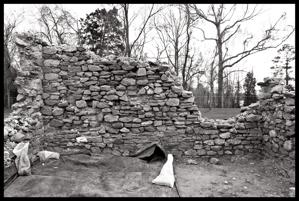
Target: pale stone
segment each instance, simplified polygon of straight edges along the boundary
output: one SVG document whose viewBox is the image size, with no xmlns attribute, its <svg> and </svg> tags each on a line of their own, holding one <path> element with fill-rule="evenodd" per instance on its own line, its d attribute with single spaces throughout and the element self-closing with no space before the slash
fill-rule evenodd
<svg viewBox="0 0 299 201">
<path fill-rule="evenodd" d="M 120 132 L 126 133 L 130 132 L 130 130 L 124 127 L 124 128 L 121 129 Z"/>
<path fill-rule="evenodd" d="M 120 116 L 116 116 L 109 114 L 104 116 L 104 120 L 107 122 L 114 122 L 118 121 L 119 117 Z"/>
<path fill-rule="evenodd" d="M 43 53 L 51 55 L 56 54 L 57 50 L 58 49 L 54 46 L 45 46 L 47 47 L 43 47 Z"/>
<path fill-rule="evenodd" d="M 277 135 L 275 130 L 270 130 L 269 132 L 269 136 L 272 137 L 276 137 Z"/>
<path fill-rule="evenodd" d="M 142 122 L 141 125 L 144 126 L 148 126 L 154 123 L 152 122 L 154 121 L 144 121 L 146 122 Z"/>
<path fill-rule="evenodd" d="M 121 81 L 121 85 L 122 84 L 126 86 L 131 85 L 135 85 L 136 84 L 136 80 L 131 78 L 125 78 Z"/>
<path fill-rule="evenodd" d="M 163 89 L 161 87 L 157 87 L 156 89 L 155 87 L 154 93 L 159 94 L 163 92 Z"/>
<path fill-rule="evenodd" d="M 52 110 L 54 111 L 52 112 L 54 116 L 58 116 L 63 114 L 64 110 L 61 108 L 56 107 Z"/>
<path fill-rule="evenodd" d="M 179 106 L 179 102 L 180 102 L 178 98 L 169 98 L 166 103 L 166 105 L 171 106 Z"/>
<path fill-rule="evenodd" d="M 220 137 L 225 139 L 230 138 L 231 133 L 229 132 L 225 132 L 227 133 L 223 133 L 219 135 Z"/>
<path fill-rule="evenodd" d="M 87 107 L 87 105 L 86 101 L 82 100 L 78 101 L 76 101 L 76 105 L 78 108 L 82 108 Z"/>
<path fill-rule="evenodd" d="M 88 70 L 93 72 L 96 71 L 100 71 L 103 69 L 101 67 L 94 65 L 88 65 Z"/>
<path fill-rule="evenodd" d="M 289 139 L 288 141 L 285 141 L 283 146 L 285 150 L 290 151 L 292 150 L 292 143 Z"/>
<path fill-rule="evenodd" d="M 49 74 L 45 74 L 45 79 L 48 80 L 53 80 L 58 79 L 59 75 L 54 73 L 47 73 Z"/>
<path fill-rule="evenodd" d="M 15 40 L 15 42 L 16 44 L 24 47 L 29 46 L 29 43 L 26 42 L 17 37 Z"/>
<path fill-rule="evenodd" d="M 137 76 L 146 76 L 146 69 L 144 68 L 139 68 L 137 72 Z"/>
<path fill-rule="evenodd" d="M 44 60 L 44 66 L 47 67 L 57 67 L 60 63 L 60 61 L 58 60 L 50 59 L 46 59 L 48 60 Z"/>
</svg>

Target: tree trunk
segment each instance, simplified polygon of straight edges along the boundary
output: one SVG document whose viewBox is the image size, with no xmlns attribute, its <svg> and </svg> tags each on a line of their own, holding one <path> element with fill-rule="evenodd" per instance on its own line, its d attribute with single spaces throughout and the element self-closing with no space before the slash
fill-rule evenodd
<svg viewBox="0 0 299 201">
<path fill-rule="evenodd" d="M 125 56 L 131 57 L 131 50 L 129 42 L 129 27 L 128 12 L 128 5 L 124 5 L 124 12 L 125 16 L 124 23 L 125 35 L 125 39 L 126 47 Z"/>
<path fill-rule="evenodd" d="M 216 25 L 217 31 L 218 40 L 217 38 L 218 57 L 219 61 L 218 68 L 218 107 L 223 108 L 223 70 L 224 72 L 223 65 L 222 47 L 222 40 L 220 32 L 220 24 L 218 24 Z"/>
</svg>

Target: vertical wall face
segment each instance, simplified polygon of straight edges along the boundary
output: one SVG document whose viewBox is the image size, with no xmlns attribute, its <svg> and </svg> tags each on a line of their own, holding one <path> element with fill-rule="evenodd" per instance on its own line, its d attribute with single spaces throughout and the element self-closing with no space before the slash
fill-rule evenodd
<svg viewBox="0 0 299 201">
<path fill-rule="evenodd" d="M 43 104 L 42 95 L 43 91 L 42 82 L 43 75 L 41 66 L 43 62 L 42 55 L 42 42 L 26 35 L 22 35 L 17 38 L 16 43 L 19 54 L 15 59 L 16 63 L 12 64 L 17 72 L 17 77 L 15 81 L 18 91 L 17 102 L 12 107 L 13 111 L 7 119 L 5 119 L 4 136 L 4 146 L 5 154 L 4 152 L 5 165 L 9 166 L 11 161 L 9 160 L 14 156 L 12 151 L 16 144 L 24 140 L 30 140 L 29 153 L 30 158 L 40 150 L 40 142 L 43 133 L 42 116 L 40 112 L 40 108 Z"/>
<path fill-rule="evenodd" d="M 120 155 L 127 155 L 136 151 L 144 145 L 154 142 L 162 144 L 165 148 L 178 150 L 180 142 L 184 140 L 185 128 L 199 122 L 199 114 L 198 109 L 194 103 L 194 98 L 191 92 L 184 91 L 177 79 L 169 70 L 169 66 L 161 66 L 151 63 L 144 63 L 128 58 L 113 58 L 109 60 L 98 58 L 89 54 L 82 48 L 62 46 L 63 47 L 44 47 L 43 52 L 44 62 L 43 99 L 45 104 L 41 111 L 44 117 L 44 124 L 47 128 L 46 146 L 55 148 L 59 150 L 88 148 L 93 152 L 100 152 L 104 150 Z M 87 144 L 76 143 L 75 137 L 84 136 L 89 140 Z"/>
<path fill-rule="evenodd" d="M 260 125 L 260 127 L 263 133 L 264 153 L 268 155 L 286 158 L 290 159 L 293 161 L 295 157 L 295 91 L 291 91 L 287 90 L 280 80 L 272 79 L 265 79 L 264 83 L 258 83 L 262 88 L 262 92 L 260 95 L 260 102 L 258 110 L 262 118 Z"/>
<path fill-rule="evenodd" d="M 245 154 L 249 152 L 259 152 L 294 159 L 294 130 L 295 118 L 294 92 L 288 92 L 274 80 L 266 80 L 262 83 L 263 91 L 260 101 L 242 109 L 240 114 L 228 120 L 217 120 L 201 118 L 192 93 L 183 89 L 176 76 L 171 72 L 170 67 L 149 62 L 143 62 L 128 58 L 100 58 L 80 47 L 62 46 L 46 46 L 42 47 L 41 43 L 22 35 L 17 41 L 20 51 L 20 69 L 16 83 L 18 87 L 18 102 L 14 106 L 15 110 L 6 123 L 5 130 L 6 146 L 22 140 L 26 136 L 31 139 L 32 146 L 35 150 L 44 148 L 50 151 L 69 152 L 89 149 L 92 153 L 108 152 L 118 155 L 129 155 L 135 152 L 140 148 L 151 143 L 158 143 L 177 157 L 183 156 L 192 157 L 203 157 Z M 87 142 L 76 142 L 76 137 L 86 136 Z M 24 129 L 29 132 L 23 135 Z"/>
</svg>

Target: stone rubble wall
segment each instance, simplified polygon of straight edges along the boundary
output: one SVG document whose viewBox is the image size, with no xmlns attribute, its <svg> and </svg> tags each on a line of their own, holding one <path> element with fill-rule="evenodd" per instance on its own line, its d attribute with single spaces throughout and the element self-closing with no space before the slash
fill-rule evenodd
<svg viewBox="0 0 299 201">
<path fill-rule="evenodd" d="M 43 99 L 45 104 L 41 111 L 43 116 L 46 131 L 45 148 L 60 152 L 67 151 L 76 151 L 87 149 L 94 153 L 104 152 L 127 156 L 148 144 L 154 142 L 161 144 L 166 150 L 179 157 L 183 156 L 196 157 L 241 154 L 260 151 L 261 133 L 257 126 L 258 119 L 254 115 L 244 119 L 236 120 L 232 119 L 227 121 L 203 119 L 195 104 L 192 92 L 183 90 L 181 83 L 168 66 L 158 64 L 150 62 L 141 62 L 130 58 L 120 57 L 100 58 L 80 48 L 64 46 L 60 47 L 49 46 L 43 49 L 44 65 L 43 69 L 44 75 L 43 86 L 44 90 Z M 76 137 L 87 137 L 87 143 L 76 143 Z"/>
<path fill-rule="evenodd" d="M 32 128 L 28 133 L 33 143 L 35 139 L 39 139 L 38 148 L 61 153 L 88 150 L 92 153 L 111 153 L 117 155 L 127 156 L 134 153 L 144 146 L 154 142 L 158 143 L 176 157 L 206 157 L 228 155 L 240 155 L 253 152 L 291 157 L 294 150 L 294 107 L 293 103 L 294 93 L 270 91 L 270 96 L 261 97 L 260 101 L 242 109 L 240 114 L 227 120 L 216 120 L 202 118 L 200 112 L 195 104 L 192 92 L 183 90 L 181 83 L 169 66 L 150 62 L 137 61 L 131 58 L 110 56 L 105 58 L 100 58 L 82 47 L 62 46 L 48 46 L 36 45 L 27 38 L 19 38 L 20 48 L 26 56 L 19 56 L 24 60 L 20 63 L 23 74 L 18 76 L 18 80 L 29 80 L 27 85 L 18 81 L 20 90 L 16 105 L 28 104 L 20 109 L 13 112 L 19 116 L 26 115 L 26 118 L 33 118 L 39 115 L 39 124 L 44 132 L 37 134 L 36 130 Z M 18 129 L 15 133 L 9 132 L 5 144 L 9 144 L 18 133 Z M 76 143 L 76 137 L 86 136 L 87 142 Z M 24 90 L 29 85 L 38 86 L 38 90 Z M 19 127 L 16 123 L 13 128 Z M 14 120 L 17 124 L 21 121 Z M 274 129 L 276 135 L 272 134 Z"/>
<path fill-rule="evenodd" d="M 272 156 L 284 158 L 294 161 L 295 157 L 295 91 L 289 91 L 285 86 L 281 80 L 277 79 L 270 79 L 266 78 L 263 83 L 259 83 L 262 89 L 262 93 L 260 94 L 258 111 L 262 118 L 262 120 L 259 125 L 262 131 L 263 135 L 263 153 L 268 156 Z"/>
<path fill-rule="evenodd" d="M 40 109 L 43 104 L 42 95 L 43 91 L 42 82 L 43 77 L 42 66 L 43 62 L 42 53 L 42 46 L 46 45 L 39 40 L 26 35 L 20 35 L 16 40 L 16 45 L 17 45 L 19 54 L 15 59 L 15 63 L 12 64 L 17 72 L 17 77 L 15 81 L 18 90 L 17 103 L 12 105 L 12 111 L 9 116 L 9 117 L 4 120 L 4 166 L 10 166 L 13 161 L 14 154 L 11 152 L 18 143 L 24 140 L 30 140 L 29 153 L 30 159 L 34 159 L 34 155 L 40 150 L 41 140 L 43 133 L 43 125 L 42 114 L 40 113 Z"/>
</svg>

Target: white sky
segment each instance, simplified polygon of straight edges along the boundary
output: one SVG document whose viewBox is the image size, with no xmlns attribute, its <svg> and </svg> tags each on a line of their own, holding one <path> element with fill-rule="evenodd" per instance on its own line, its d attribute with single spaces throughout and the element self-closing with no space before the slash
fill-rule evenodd
<svg viewBox="0 0 299 201">
<path fill-rule="evenodd" d="M 285 24 L 295 26 L 295 4 L 259 4 L 259 7 L 263 9 L 263 13 L 256 17 L 254 21 L 246 23 L 246 30 L 251 33 L 261 35 L 261 31 L 277 20 L 282 13 L 286 12 Z M 264 77 L 272 76 L 270 68 L 272 64 L 272 60 L 277 53 L 275 49 L 270 49 L 248 57 L 247 59 L 239 63 L 235 68 L 250 70 L 252 69 L 258 82 L 263 80 Z M 13 15 L 16 15 L 23 11 L 25 14 L 22 22 L 18 25 L 17 30 L 18 32 L 32 30 L 38 27 L 36 20 L 36 14 L 37 8 L 42 4 L 4 4 L 4 19 Z M 78 18 L 84 18 L 89 13 L 98 8 L 111 8 L 113 4 L 61 4 L 65 9 L 69 11 Z M 210 51 L 211 43 L 207 42 L 202 43 L 200 38 L 198 38 L 198 42 L 201 51 L 207 50 L 206 52 Z M 295 46 L 295 33 L 285 42 Z M 145 13 L 138 10 L 142 4 L 137 5 L 132 5 L 133 12 L 138 12 L 142 14 Z M 149 42 L 146 46 L 146 50 L 151 57 L 150 52 L 154 51 Z M 139 17 L 132 23 L 138 27 L 143 17 Z M 130 40 L 134 40 L 134 35 L 138 34 L 133 29 L 129 31 L 132 33 Z M 237 49 L 239 41 L 235 41 L 232 47 Z M 194 32 L 194 35 L 201 36 L 201 32 Z M 151 34 L 155 34 L 153 30 Z M 213 34 L 212 32 L 208 34 Z"/>
</svg>

